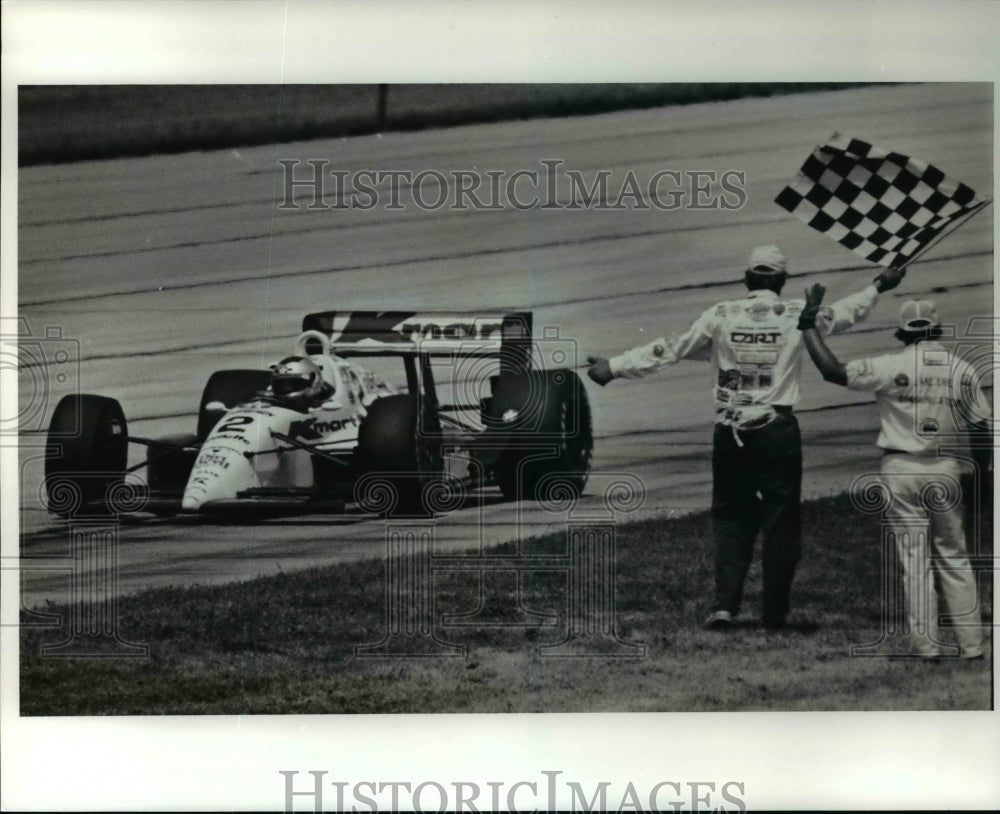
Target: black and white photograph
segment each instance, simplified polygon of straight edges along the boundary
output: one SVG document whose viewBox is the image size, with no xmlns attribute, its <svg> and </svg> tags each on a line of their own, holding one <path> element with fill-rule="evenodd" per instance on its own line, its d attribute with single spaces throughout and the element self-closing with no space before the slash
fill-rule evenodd
<svg viewBox="0 0 1000 814">
<path fill-rule="evenodd" d="M 687 4 L 625 4 L 637 47 L 631 71 L 566 44 L 600 15 L 595 4 L 468 4 L 241 3 L 175 4 L 5 5 L 3 265 L 3 765 L 4 809 L 745 811 L 757 808 L 988 808 L 997 803 L 994 632 L 994 384 L 998 330 L 994 281 L 995 66 L 983 25 L 928 3 L 918 23 L 890 4 L 843 4 L 828 15 L 760 4 L 770 25 L 724 2 L 700 23 Z M 653 33 L 669 35 L 671 8 L 689 43 L 702 33 L 706 52 L 659 53 Z M 917 71 L 911 59 L 933 28 L 939 44 Z M 254 47 L 238 46 L 237 8 L 247 15 Z M 826 45 L 844 50 L 824 59 L 810 51 L 822 23 Z M 123 25 L 92 46 L 86 38 L 105 19 Z M 393 32 L 411 23 L 438 52 Z M 188 63 L 171 63 L 188 35 Z M 787 68 L 772 47 L 788 39 Z"/>
</svg>

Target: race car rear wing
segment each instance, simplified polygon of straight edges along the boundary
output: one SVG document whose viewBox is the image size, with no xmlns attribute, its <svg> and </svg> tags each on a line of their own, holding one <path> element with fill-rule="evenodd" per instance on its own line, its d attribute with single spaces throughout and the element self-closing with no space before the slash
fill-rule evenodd
<svg viewBox="0 0 1000 814">
<path fill-rule="evenodd" d="M 532 312 L 494 313 L 327 311 L 305 315 L 302 325 L 302 331 L 317 331 L 330 338 L 330 349 L 339 356 L 393 354 L 426 354 L 434 356 L 484 356 L 501 358 L 502 369 L 529 369 L 531 364 L 532 330 Z"/>
</svg>

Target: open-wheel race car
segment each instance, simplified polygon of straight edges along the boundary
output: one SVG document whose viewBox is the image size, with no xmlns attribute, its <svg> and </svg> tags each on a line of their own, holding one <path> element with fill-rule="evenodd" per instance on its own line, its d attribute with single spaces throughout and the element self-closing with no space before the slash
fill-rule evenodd
<svg viewBox="0 0 1000 814">
<path fill-rule="evenodd" d="M 468 314 L 350 311 L 308 314 L 290 355 L 267 370 L 221 370 L 212 374 L 203 390 L 195 433 L 153 439 L 131 435 L 119 401 L 90 394 L 65 396 L 56 407 L 49 426 L 45 478 L 50 512 L 67 515 L 69 506 L 114 510 L 113 493 L 137 482 L 132 472 L 145 470 L 144 509 L 164 516 L 178 512 L 250 511 L 283 513 L 340 511 L 350 502 L 379 513 L 429 513 L 454 503 L 454 495 L 496 485 L 509 500 L 581 493 L 590 469 L 593 439 L 589 401 L 575 367 L 575 346 L 549 327 L 541 339 L 532 338 L 532 313 Z M 146 446 L 146 460 L 128 467 L 129 444 Z M 396 381 L 373 366 L 395 370 Z"/>
</svg>

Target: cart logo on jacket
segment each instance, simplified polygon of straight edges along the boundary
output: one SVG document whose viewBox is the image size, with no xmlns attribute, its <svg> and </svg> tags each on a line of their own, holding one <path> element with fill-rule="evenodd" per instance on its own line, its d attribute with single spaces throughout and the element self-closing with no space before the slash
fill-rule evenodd
<svg viewBox="0 0 1000 814">
<path fill-rule="evenodd" d="M 783 335 L 781 331 L 759 332 L 737 331 L 730 332 L 730 341 L 735 344 L 777 344 Z"/>
</svg>

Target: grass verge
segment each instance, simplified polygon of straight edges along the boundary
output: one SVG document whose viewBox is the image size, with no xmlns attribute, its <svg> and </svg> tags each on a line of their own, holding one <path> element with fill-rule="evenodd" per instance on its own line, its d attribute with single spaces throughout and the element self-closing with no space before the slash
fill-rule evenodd
<svg viewBox="0 0 1000 814">
<path fill-rule="evenodd" d="M 850 656 L 852 646 L 877 641 L 883 616 L 879 517 L 859 514 L 845 495 L 804 504 L 805 552 L 793 590 L 794 615 L 806 624 L 777 632 L 766 631 L 753 620 L 760 598 L 760 574 L 756 565 L 748 578 L 743 622 L 727 633 L 705 631 L 700 624 L 709 609 L 711 574 L 710 520 L 706 512 L 672 520 L 654 519 L 619 527 L 617 532 L 614 629 L 619 640 L 644 646 L 642 657 L 618 658 L 590 646 L 569 646 L 569 658 L 542 655 L 542 648 L 565 638 L 569 588 L 565 569 L 526 571 L 519 589 L 510 572 L 492 572 L 483 592 L 476 572 L 433 570 L 433 629 L 438 638 L 455 646 L 457 656 L 358 658 L 355 649 L 381 641 L 386 635 L 386 561 L 375 559 L 220 586 L 158 589 L 119 601 L 120 637 L 150 646 L 146 659 L 42 658 L 41 647 L 66 639 L 67 629 L 21 629 L 21 715 L 61 715 L 643 711 L 831 710 L 991 710 L 991 661 L 930 663 Z M 563 557 L 568 547 L 563 534 L 523 542 L 523 553 Z M 481 596 L 485 600 L 476 626 L 454 627 L 446 616 L 475 610 Z M 549 626 L 514 627 L 526 610 L 555 621 Z M 992 608 L 991 571 L 980 574 L 982 605 Z M 992 518 L 981 529 L 986 554 L 992 554 Z M 514 553 L 509 545 L 489 550 L 490 556 Z M 45 609 L 68 618 L 69 608 L 52 606 Z"/>
</svg>

